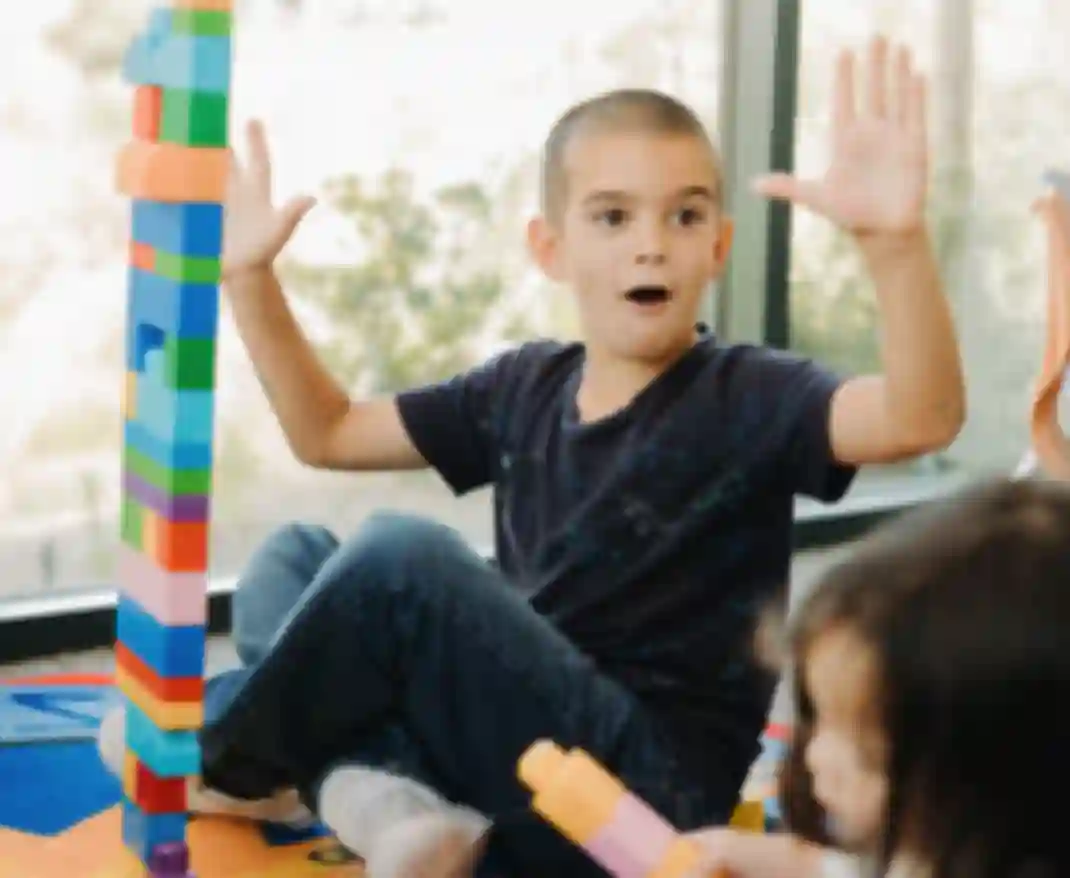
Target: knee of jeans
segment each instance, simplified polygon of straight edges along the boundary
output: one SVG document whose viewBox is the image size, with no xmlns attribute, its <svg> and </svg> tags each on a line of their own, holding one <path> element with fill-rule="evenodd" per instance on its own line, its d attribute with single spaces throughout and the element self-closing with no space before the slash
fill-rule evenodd
<svg viewBox="0 0 1070 878">
<path fill-rule="evenodd" d="M 340 562 L 350 568 L 360 566 L 368 579 L 387 587 L 437 587 L 426 573 L 430 570 L 446 573 L 453 559 L 463 558 L 470 551 L 461 537 L 452 529 L 431 519 L 391 512 L 376 512 L 371 515 L 352 540 L 344 544 L 338 553 Z"/>
<path fill-rule="evenodd" d="M 338 541 L 330 531 L 320 526 L 300 523 L 289 523 L 278 528 L 267 537 L 253 555 L 238 581 L 232 604 L 232 638 L 244 663 L 251 664 L 263 655 L 278 629 L 327 560 L 338 547 Z"/>
</svg>

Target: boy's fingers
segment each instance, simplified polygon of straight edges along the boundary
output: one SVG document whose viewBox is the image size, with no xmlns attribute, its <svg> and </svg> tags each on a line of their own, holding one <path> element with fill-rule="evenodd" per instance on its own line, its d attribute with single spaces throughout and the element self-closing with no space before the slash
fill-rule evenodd
<svg viewBox="0 0 1070 878">
<path fill-rule="evenodd" d="M 271 172 L 270 155 L 265 128 L 262 122 L 257 119 L 252 119 L 247 126 L 247 135 L 249 154 L 249 169 L 256 182 L 265 192 L 270 193 L 271 185 Z"/>
</svg>

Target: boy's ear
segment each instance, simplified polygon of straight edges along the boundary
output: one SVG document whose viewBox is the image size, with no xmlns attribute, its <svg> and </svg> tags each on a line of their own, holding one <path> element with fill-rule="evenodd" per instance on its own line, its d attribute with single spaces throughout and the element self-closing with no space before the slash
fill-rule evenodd
<svg viewBox="0 0 1070 878">
<path fill-rule="evenodd" d="M 527 243 L 530 256 L 548 278 L 556 282 L 563 281 L 558 242 L 558 233 L 551 223 L 541 214 L 529 220 L 527 227 Z"/>
<path fill-rule="evenodd" d="M 720 221 L 720 233 L 717 240 L 714 245 L 715 253 L 715 261 L 718 274 L 722 272 L 729 256 L 734 237 L 734 221 L 729 217 L 723 215 Z"/>
</svg>

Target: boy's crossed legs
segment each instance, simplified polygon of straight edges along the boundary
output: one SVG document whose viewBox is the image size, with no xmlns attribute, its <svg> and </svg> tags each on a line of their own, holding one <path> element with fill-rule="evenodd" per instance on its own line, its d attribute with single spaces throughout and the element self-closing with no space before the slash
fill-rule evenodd
<svg viewBox="0 0 1070 878">
<path fill-rule="evenodd" d="M 515 777 L 517 759 L 529 744 L 541 736 L 587 749 L 682 829 L 727 819 L 739 790 L 705 791 L 677 767 L 670 744 L 637 699 L 598 669 L 447 527 L 418 519 L 380 514 L 344 546 L 320 528 L 289 527 L 274 536 L 254 558 L 235 599 L 235 640 L 245 667 L 209 681 L 202 739 L 205 783 L 244 800 L 271 799 L 282 788 L 296 788 L 340 839 L 364 855 L 376 836 L 413 826 L 406 813 L 433 823 L 437 815 L 468 827 L 474 840 L 483 824 L 468 810 L 453 810 L 446 800 L 463 804 L 493 820 L 488 863 L 507 861 L 511 874 L 599 875 L 603 873 L 529 811 L 529 798 Z"/>
</svg>

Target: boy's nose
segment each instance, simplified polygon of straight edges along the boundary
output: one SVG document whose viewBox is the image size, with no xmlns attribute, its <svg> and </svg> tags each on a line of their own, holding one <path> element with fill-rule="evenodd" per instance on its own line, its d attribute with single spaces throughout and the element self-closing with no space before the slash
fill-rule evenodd
<svg viewBox="0 0 1070 878">
<path fill-rule="evenodd" d="M 649 251 L 640 252 L 637 256 L 637 263 L 641 265 L 659 265 L 665 263 L 665 254 L 661 251 Z"/>
</svg>

